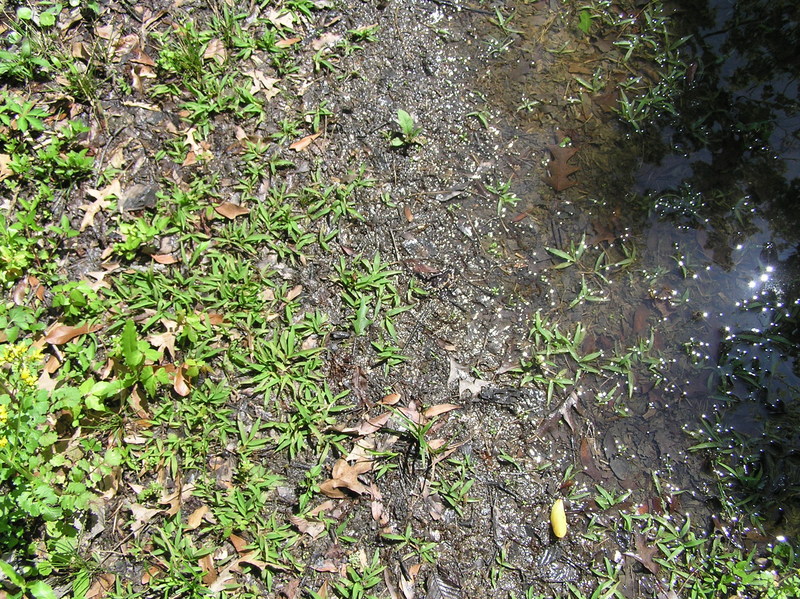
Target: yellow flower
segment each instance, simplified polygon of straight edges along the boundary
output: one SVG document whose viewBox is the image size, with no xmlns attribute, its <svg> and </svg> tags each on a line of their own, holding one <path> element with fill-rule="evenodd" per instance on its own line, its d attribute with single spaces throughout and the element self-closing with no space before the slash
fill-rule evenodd
<svg viewBox="0 0 800 599">
<path fill-rule="evenodd" d="M 0 448 L 2 448 L 6 447 L 8 443 L 7 438 L 3 437 L 0 437 Z"/>
<path fill-rule="evenodd" d="M 31 387 L 35 386 L 37 379 L 27 368 L 23 368 L 23 369 L 20 373 L 20 379 L 26 384 Z"/>
</svg>

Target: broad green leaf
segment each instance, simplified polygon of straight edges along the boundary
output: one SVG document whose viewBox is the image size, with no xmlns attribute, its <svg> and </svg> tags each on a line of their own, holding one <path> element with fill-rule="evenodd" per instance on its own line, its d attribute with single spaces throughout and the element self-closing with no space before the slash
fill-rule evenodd
<svg viewBox="0 0 800 599">
<path fill-rule="evenodd" d="M 24 587 L 25 583 L 24 579 L 17 573 L 11 565 L 4 561 L 0 560 L 0 569 L 13 584 L 19 587 Z"/>
<path fill-rule="evenodd" d="M 57 597 L 54 591 L 50 585 L 43 581 L 40 580 L 33 583 L 28 589 L 31 594 L 37 599 L 56 599 Z"/>
<path fill-rule="evenodd" d="M 54 431 L 49 431 L 40 435 L 38 440 L 40 445 L 44 447 L 50 446 L 58 440 L 58 434 Z"/>
<path fill-rule="evenodd" d="M 50 11 L 47 11 L 40 14 L 39 18 L 39 22 L 40 26 L 45 27 L 51 27 L 55 24 L 56 20 L 56 14 Z"/>
<path fill-rule="evenodd" d="M 411 132 L 413 132 L 415 124 L 413 118 L 405 110 L 399 109 L 397 113 L 397 122 L 401 129 L 404 134 Z"/>
<path fill-rule="evenodd" d="M 134 369 L 142 363 L 144 357 L 138 346 L 138 334 L 133 320 L 128 320 L 124 327 L 121 340 L 123 356 L 126 365 Z"/>
</svg>

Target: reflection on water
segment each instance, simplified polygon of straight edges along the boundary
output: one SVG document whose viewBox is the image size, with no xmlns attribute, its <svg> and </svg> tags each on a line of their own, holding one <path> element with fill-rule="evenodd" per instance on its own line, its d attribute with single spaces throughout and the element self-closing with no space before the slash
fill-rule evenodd
<svg viewBox="0 0 800 599">
<path fill-rule="evenodd" d="M 555 194 L 522 175 L 516 181 L 516 193 L 528 199 L 527 214 L 536 225 L 513 219 L 503 233 L 516 256 L 528 262 L 528 272 L 516 271 L 507 285 L 544 294 L 538 301 L 564 322 L 584 322 L 589 330 L 582 350 L 617 354 L 637 345 L 641 350 L 631 385 L 635 402 L 616 401 L 603 378 L 584 397 L 611 398 L 591 414 L 600 429 L 634 437 L 631 427 L 657 441 L 653 453 L 638 455 L 642 470 L 655 469 L 667 454 L 675 459 L 690 442 L 681 434 L 658 437 L 683 422 L 699 442 L 731 447 L 728 467 L 748 483 L 738 490 L 754 510 L 769 513 L 776 525 L 791 528 L 799 521 L 792 506 L 800 503 L 800 368 L 796 360 L 800 341 L 800 243 L 796 205 L 800 190 L 800 118 L 798 96 L 800 17 L 795 0 L 680 2 L 672 21 L 693 39 L 686 45 L 687 68 L 676 116 L 653 124 L 649 132 L 625 135 L 615 131 L 607 102 L 623 84 L 610 70 L 604 80 L 602 69 L 586 72 L 586 65 L 607 59 L 615 40 L 591 36 L 584 45 L 555 38 L 544 51 L 537 36 L 508 48 L 486 80 L 509 120 L 510 169 L 517 174 L 535 171 L 550 158 L 543 148 L 553 142 L 550 132 L 536 137 L 541 128 L 565 131 L 576 145 L 577 187 Z M 571 252 L 585 239 L 588 249 L 576 267 L 540 273 L 563 259 L 544 254 L 542 244 Z M 527 3 L 518 4 L 518 24 L 537 32 L 548 26 L 550 16 L 542 10 L 526 17 Z M 556 95 L 570 89 L 579 75 L 585 84 L 573 95 L 571 110 L 558 114 Z M 686 476 L 703 477 L 694 470 Z"/>
<path fill-rule="evenodd" d="M 688 27 L 693 28 L 697 76 L 682 100 L 680 118 L 662 131 L 662 141 L 673 150 L 658 162 L 642 164 L 637 176 L 637 192 L 647 194 L 657 219 L 697 233 L 698 244 L 683 244 L 691 258 L 711 267 L 700 272 L 701 316 L 705 324 L 694 339 L 693 357 L 704 360 L 702 348 L 708 348 L 717 383 L 714 411 L 707 413 L 704 434 L 708 439 L 732 441 L 734 449 L 727 465 L 740 474 L 741 494 L 756 509 L 772 511 L 773 521 L 788 519 L 782 525 L 796 528 L 800 489 L 800 439 L 797 432 L 800 421 L 800 369 L 797 360 L 800 326 L 798 302 L 800 267 L 797 205 L 800 164 L 800 113 L 798 109 L 798 80 L 800 64 L 795 55 L 800 37 L 800 15 L 795 2 L 713 2 L 708 11 L 698 11 L 694 5 L 683 13 Z M 702 23 L 695 19 L 706 12 L 709 16 Z"/>
</svg>

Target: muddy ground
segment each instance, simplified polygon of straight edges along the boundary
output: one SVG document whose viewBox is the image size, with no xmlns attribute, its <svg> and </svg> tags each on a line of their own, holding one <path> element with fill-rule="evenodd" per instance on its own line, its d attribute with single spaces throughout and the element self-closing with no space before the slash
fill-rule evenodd
<svg viewBox="0 0 800 599">
<path fill-rule="evenodd" d="M 591 73 L 596 62 L 612 61 L 608 42 L 581 34 L 561 1 L 517 3 L 510 31 L 497 27 L 495 5 L 423 0 L 349 0 L 316 12 L 302 44 L 334 39 L 360 27 L 378 24 L 376 40 L 349 56 L 337 57 L 334 72 L 315 71 L 308 52 L 293 88 L 309 111 L 325 101 L 330 112 L 324 134 L 301 152 L 279 148 L 295 164 L 262 185 L 259 194 L 268 194 L 270 185 L 302 186 L 317 167 L 327 180 L 342 180 L 361 170 L 375 185 L 359 191 L 357 208 L 364 220 L 342 225 L 336 252 L 324 261 L 316 255 L 307 267 L 279 267 L 288 285 L 303 285 L 302 310 L 323 309 L 344 332 L 349 315 L 331 291 L 338 256 L 380 256 L 400 271 L 403 291 L 413 279 L 430 292 L 395 321 L 407 361 L 389 369 L 369 358 L 371 337 L 331 338 L 325 355 L 330 384 L 336 391 L 348 388 L 357 402 L 340 420 L 353 427 L 387 395 L 398 393 L 404 406 L 460 405 L 436 421 L 435 436 L 451 443 L 449 458 L 467 460 L 473 484 L 460 512 L 446 507 L 430 487 L 440 463 L 423 462 L 413 446 L 384 433 L 371 442 L 404 455 L 401 466 L 374 482 L 371 501 L 361 495 L 339 500 L 329 516 L 346 523 L 346 534 L 362 541 L 367 556 L 377 547 L 387 568 L 385 597 L 414 579 L 419 597 L 471 597 L 524 596 L 529 586 L 544 594 L 564 594 L 567 581 L 588 593 L 598 582 L 591 568 L 606 556 L 622 567 L 621 590 L 628 598 L 657 592 L 655 578 L 634 556 L 640 549 L 629 535 L 592 541 L 582 536 L 590 519 L 614 518 L 587 497 L 566 503 L 570 534 L 558 540 L 550 528 L 550 507 L 557 497 L 575 497 L 599 484 L 615 493 L 632 492 L 629 502 L 666 513 L 688 511 L 705 520 L 707 491 L 700 459 L 686 456 L 682 412 L 687 402 L 701 401 L 706 385 L 670 344 L 684 332 L 654 331 L 656 348 L 670 355 L 673 380 L 657 388 L 645 368 L 639 371 L 630 400 L 623 379 L 607 374 L 587 377 L 578 387 L 547 392 L 535 384 L 519 385 L 532 352 L 531 321 L 537 311 L 567 332 L 581 321 L 588 331 L 582 350 L 612 353 L 651 336 L 651 328 L 668 317 L 693 327 L 688 309 L 671 303 L 671 290 L 621 268 L 608 272 L 604 302 L 570 305 L 586 272 L 552 269 L 559 261 L 546 248 L 567 249 L 584 236 L 591 251 L 622 259 L 621 243 L 644 248 L 664 241 L 635 234 L 642 216 L 623 204 L 642 141 L 622 128 L 613 112 L 614 96 L 582 92 L 572 75 Z M 176 107 L 168 102 L 124 101 L 113 90 L 99 100 L 108 126 L 92 130 L 92 142 L 108 158 L 123 144 L 132 168 L 122 175 L 125 190 L 139 184 L 133 209 L 145 209 L 164 179 L 185 180 L 190 173 L 214 172 L 222 176 L 220 199 L 237 202 L 237 163 L 224 158 L 237 141 L 237 127 L 222 116 L 214 117 L 209 149 L 216 159 L 164 172 L 156 157 L 170 131 L 184 128 Z M 63 266 L 75 277 L 102 269 L 102 250 L 114 241 L 105 236 L 102 212 L 91 229 L 75 240 L 71 261 Z M 404 560 L 407 551 L 379 539 L 380 529 L 403 531 L 409 523 L 419 536 L 436 543 L 436 564 Z M 342 549 L 324 537 L 305 541 L 309 571 L 302 588 L 319 588 L 315 570 L 342 559 Z M 396 149 L 387 140 L 399 108 L 408 112 L 423 130 L 419 143 Z M 276 455 L 264 458 L 288 480 L 279 510 L 291 511 L 293 481 L 301 480 L 309 464 Z M 245 133 L 253 138 L 273 134 L 282 115 L 294 115 L 298 106 L 277 96 L 271 100 L 272 117 Z M 236 409 L 244 422 L 262 416 L 261 399 L 243 392 Z M 136 564 L 124 556 L 105 560 L 105 566 L 123 577 L 142 578 Z M 124 2 L 113 17 L 123 29 L 138 29 L 141 13 Z M 184 10 L 201 20 L 213 14 L 207 6 L 162 6 L 167 21 Z M 498 207 L 497 187 L 508 180 L 519 201 Z M 653 472 L 665 488 L 688 491 L 662 507 Z M 77 204 L 62 209 L 77 224 L 84 215 Z M 597 397 L 617 389 L 616 400 L 602 404 Z M 569 156 L 551 148 L 568 138 Z M 108 548 L 101 535 L 92 548 Z M 276 589 L 292 588 L 278 576 Z M 267 247 L 261 259 L 274 260 Z"/>
</svg>

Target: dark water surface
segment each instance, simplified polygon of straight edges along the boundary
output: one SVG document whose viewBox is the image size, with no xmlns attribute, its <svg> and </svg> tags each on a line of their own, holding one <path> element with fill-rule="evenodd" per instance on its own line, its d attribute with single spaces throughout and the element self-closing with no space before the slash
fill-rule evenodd
<svg viewBox="0 0 800 599">
<path fill-rule="evenodd" d="M 483 77 L 493 107 L 505 114 L 510 171 L 530 222 L 507 227 L 505 243 L 534 266 L 506 278 L 504 285 L 531 290 L 532 302 L 562 323 L 582 322 L 589 327 L 588 348 L 613 352 L 646 340 L 660 361 L 649 370 L 659 377 L 637 377 L 633 397 L 627 402 L 621 389 L 582 390 L 601 405 L 592 415 L 605 438 L 606 456 L 620 480 L 680 461 L 691 444 L 711 442 L 729 450 L 731 467 L 753 478 L 752 486 L 737 489 L 756 511 L 766 513 L 778 532 L 794 533 L 800 521 L 800 370 L 797 360 L 800 337 L 800 114 L 798 100 L 800 9 L 795 1 L 681 2 L 669 8 L 676 37 L 691 35 L 681 54 L 688 67 L 674 101 L 678 115 L 649 122 L 644 132 L 634 133 L 601 108 L 603 94 L 613 90 L 614 81 L 607 82 L 589 101 L 557 65 L 569 48 L 569 38 L 531 36 L 505 48 L 498 36 L 486 42 L 498 46 L 496 66 Z M 577 118 L 582 124 L 564 132 L 579 147 L 577 187 L 554 194 L 534 182 L 549 157 L 544 147 L 555 140 L 536 131 L 566 127 Z M 579 245 L 584 238 L 590 263 L 603 252 L 606 265 L 635 254 L 634 266 L 609 270 L 605 283 L 583 268 L 540 272 L 554 263 L 541 245 L 565 248 Z M 712 496 L 707 475 L 689 467 L 677 481 L 704 497 Z M 542 27 L 542 16 L 519 2 L 514 25 L 523 31 Z M 573 93 L 578 110 L 555 114 L 547 98 Z M 591 293 L 608 301 L 571 302 L 589 276 Z M 566 72 L 590 79 L 578 52 Z M 639 448 L 619 455 L 613 448 L 622 437 Z"/>
</svg>

